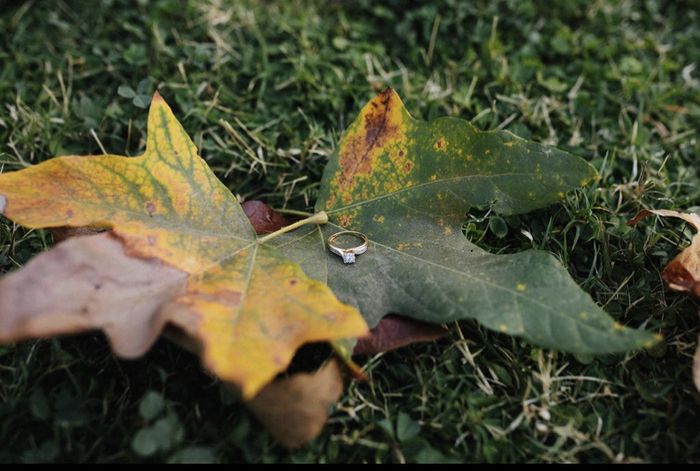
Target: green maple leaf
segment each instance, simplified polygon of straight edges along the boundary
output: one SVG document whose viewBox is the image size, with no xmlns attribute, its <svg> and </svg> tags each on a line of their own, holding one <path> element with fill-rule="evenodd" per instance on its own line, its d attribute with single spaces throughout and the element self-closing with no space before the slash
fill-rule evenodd
<svg viewBox="0 0 700 471">
<path fill-rule="evenodd" d="M 577 353 L 599 353 L 623 351 L 653 344 L 653 334 L 628 328 L 614 321 L 573 281 L 563 266 L 549 253 L 533 250 L 510 255 L 493 255 L 469 242 L 460 230 L 466 211 L 473 206 L 491 205 L 499 214 L 519 214 L 546 206 L 562 198 L 566 192 L 596 179 L 596 171 L 583 160 L 559 150 L 523 140 L 508 132 L 481 132 L 463 120 L 444 117 L 428 123 L 411 118 L 395 91 L 388 89 L 369 102 L 343 135 L 338 152 L 325 169 L 316 211 L 326 211 L 331 221 L 323 227 L 307 227 L 276 241 L 287 256 L 299 262 L 307 274 L 328 283 L 339 299 L 358 308 L 372 327 L 387 313 L 397 313 L 438 324 L 471 317 L 490 329 L 525 338 L 536 345 Z M 370 239 L 369 250 L 350 265 L 326 250 L 328 236 L 343 230 L 362 231 Z"/>
</svg>

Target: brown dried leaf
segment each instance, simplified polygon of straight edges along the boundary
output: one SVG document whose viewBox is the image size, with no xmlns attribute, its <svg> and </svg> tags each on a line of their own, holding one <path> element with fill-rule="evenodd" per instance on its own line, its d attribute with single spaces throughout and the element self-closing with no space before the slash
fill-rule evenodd
<svg viewBox="0 0 700 471">
<path fill-rule="evenodd" d="M 634 226 L 643 219 L 653 214 L 663 217 L 672 217 L 681 219 L 687 222 L 697 231 L 692 240 L 691 245 L 687 247 L 666 266 L 662 274 L 663 278 L 671 290 L 690 293 L 700 299 L 700 216 L 693 213 L 685 213 L 669 210 L 644 210 L 627 223 L 631 226 Z M 700 393 L 700 336 L 693 362 L 693 378 L 696 388 Z"/>
<path fill-rule="evenodd" d="M 693 238 L 690 246 L 685 249 L 670 262 L 663 271 L 662 276 L 664 280 L 672 290 L 691 293 L 700 298 L 700 232 L 698 232 Z M 628 224 L 634 226 L 643 219 L 653 214 L 663 217 L 670 217 L 679 218 L 685 221 L 695 228 L 696 231 L 700 231 L 700 218 L 697 214 L 691 213 L 682 213 L 670 210 L 644 210 L 634 217 Z"/>
<path fill-rule="evenodd" d="M 359 338 L 353 351 L 353 355 L 369 355 L 394 350 L 414 343 L 434 341 L 446 335 L 447 331 L 439 325 L 432 324 L 397 315 L 389 315 L 384 317 L 374 329 L 367 335 Z"/>
<path fill-rule="evenodd" d="M 152 345 L 168 318 L 167 308 L 157 313 L 163 303 L 185 291 L 187 274 L 153 259 L 128 258 L 124 253 L 122 243 L 109 233 L 90 236 L 72 238 L 33 258 L 23 269 L 6 275 L 0 285 L 0 342 L 11 342 L 30 337 L 75 333 L 95 329 L 104 330 L 115 352 L 122 357 L 132 358 L 140 356 Z"/>
<path fill-rule="evenodd" d="M 271 434 L 276 439 L 286 448 L 296 448 L 307 443 L 317 436 L 328 418 L 328 410 L 341 396 L 343 389 L 343 381 L 337 361 L 331 360 L 315 373 L 298 373 L 286 378 L 275 381 L 262 389 L 260 393 L 247 403 L 253 412 Z"/>
<path fill-rule="evenodd" d="M 266 204 L 257 200 L 245 201 L 241 206 L 246 215 L 258 234 L 268 233 L 273 232 L 291 223 L 283 216 L 271 208 Z"/>
</svg>

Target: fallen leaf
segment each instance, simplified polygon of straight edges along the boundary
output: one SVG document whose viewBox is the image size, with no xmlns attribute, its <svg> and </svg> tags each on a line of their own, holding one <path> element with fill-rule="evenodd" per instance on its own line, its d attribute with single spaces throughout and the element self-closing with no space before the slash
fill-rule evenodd
<svg viewBox="0 0 700 471">
<path fill-rule="evenodd" d="M 0 285 L 0 300 L 9 305 L 21 306 L 14 316 L 3 316 L 0 307 L 0 332 L 14 332 L 18 339 L 30 337 L 32 332 L 39 331 L 49 335 L 99 328 L 109 333 L 108 338 L 123 342 L 132 341 L 139 345 L 147 345 L 148 341 L 119 333 L 114 330 L 134 328 L 130 323 L 148 321 L 136 331 L 149 338 L 157 336 L 161 329 L 164 337 L 196 355 L 202 354 L 202 346 L 184 331 L 172 325 L 163 327 L 162 318 L 153 323 L 152 311 L 176 293 L 185 291 L 187 274 L 153 259 L 145 260 L 125 255 L 120 242 L 108 233 L 95 236 L 99 231 L 93 229 L 64 227 L 51 230 L 55 241 L 79 237 L 36 256 L 24 269 L 7 275 Z M 246 403 L 261 420 L 272 436 L 278 439 L 283 446 L 296 448 L 314 439 L 320 432 L 327 419 L 327 409 L 341 396 L 343 383 L 336 362 L 332 361 L 316 374 L 293 374 L 290 378 L 276 379 L 262 388 L 256 397 Z M 269 233 L 284 226 L 289 222 L 261 201 L 249 201 L 241 205 L 257 234 Z M 428 340 L 425 336 L 417 335 L 409 329 L 395 332 L 391 340 L 370 341 L 379 348 L 391 341 L 406 343 Z M 133 356 L 134 346 L 112 344 L 113 350 L 127 357 Z M 275 404 L 268 413 L 259 409 L 274 398 Z M 356 349 L 376 335 L 376 330 L 360 340 Z M 130 310 L 124 315 L 124 299 L 130 302 Z M 406 333 L 406 339 L 396 339 L 396 333 Z M 425 324 L 428 332 L 437 327 Z M 417 321 L 403 319 L 410 326 Z M 304 401 L 297 402 L 301 394 Z M 73 275 L 66 279 L 66 273 Z"/>
<path fill-rule="evenodd" d="M 700 233 L 696 233 L 689 247 L 685 249 L 670 262 L 665 268 L 661 276 L 671 289 L 677 291 L 688 292 L 700 297 Z M 685 213 L 669 210 L 643 210 L 627 223 L 631 226 L 634 226 L 643 219 L 653 214 L 663 217 L 670 217 L 682 219 L 691 225 L 696 231 L 700 231 L 700 216 L 693 213 Z"/>
<path fill-rule="evenodd" d="M 337 402 L 343 391 L 343 380 L 337 363 L 333 358 L 315 373 L 298 373 L 269 384 L 255 397 L 246 403 L 275 439 L 287 448 L 296 448 L 307 443 L 317 436 L 322 429 L 328 418 L 329 407 Z"/>
<path fill-rule="evenodd" d="M 11 285 L 20 291 L 9 294 L 11 289 L 4 286 L 0 312 L 4 327 L 0 333 L 1 342 L 102 327 L 121 356 L 139 356 L 151 346 L 165 322 L 176 325 L 202 345 L 203 364 L 221 379 L 238 385 L 247 399 L 253 396 L 287 366 L 298 347 L 307 342 L 333 340 L 363 335 L 369 330 L 357 310 L 339 302 L 327 286 L 306 276 L 299 266 L 259 239 L 234 195 L 213 174 L 164 100 L 156 93 L 149 108 L 147 149 L 142 156 L 131 158 L 113 155 L 55 158 L 24 170 L 0 175 L 0 209 L 7 218 L 30 228 L 83 227 L 110 229 L 110 234 L 99 241 L 118 239 L 126 254 L 146 260 L 154 259 L 186 275 L 186 291 L 175 290 L 171 298 L 159 287 L 144 285 L 123 297 L 122 316 L 113 313 L 113 298 L 93 297 L 86 313 L 83 305 L 52 291 L 57 300 L 44 295 L 49 320 L 41 320 L 41 312 L 31 310 L 36 293 L 30 284 L 15 284 L 22 271 L 2 279 L 0 285 Z M 89 287 L 93 274 L 79 271 L 59 274 L 56 284 L 76 283 L 82 288 Z M 59 254 L 80 268 L 79 241 L 88 237 L 68 241 Z M 32 273 L 53 267 L 56 262 L 49 254 L 30 267 Z M 116 250 L 114 244 L 99 242 L 101 250 Z M 120 273 L 114 280 L 117 284 L 123 279 Z"/>
<path fill-rule="evenodd" d="M 643 210 L 627 223 L 631 226 L 635 226 L 642 220 L 652 215 L 682 219 L 693 227 L 696 232 L 689 246 L 680 252 L 663 270 L 662 277 L 671 290 L 688 293 L 700 298 L 700 215 L 693 213 L 686 213 L 670 210 Z M 700 393 L 700 336 L 693 362 L 693 380 L 696 388 Z"/>
<path fill-rule="evenodd" d="M 379 323 L 365 336 L 358 338 L 353 351 L 353 355 L 370 355 L 390 351 L 416 343 L 436 341 L 447 334 L 447 330 L 439 326 L 396 315 L 388 315 L 381 319 Z"/>
<path fill-rule="evenodd" d="M 289 258 L 298 261 L 308 275 L 327 283 L 341 300 L 358 308 L 372 328 L 387 313 L 396 313 L 437 324 L 469 317 L 496 331 L 520 336 L 537 345 L 577 353 L 602 353 L 620 351 L 651 345 L 656 339 L 649 333 L 629 329 L 613 321 L 571 278 L 564 267 L 549 253 L 531 250 L 511 255 L 492 255 L 468 241 L 461 230 L 465 214 L 472 206 L 490 206 L 500 214 L 518 214 L 546 206 L 562 198 L 566 192 L 596 179 L 596 171 L 584 161 L 565 152 L 521 139 L 506 131 L 481 132 L 465 121 L 453 118 L 440 118 L 428 123 L 411 118 L 395 91 L 388 89 L 371 100 L 342 136 L 338 151 L 325 167 L 316 209 L 327 212 L 330 222 L 323 227 L 307 227 L 274 241 Z M 369 250 L 348 266 L 325 247 L 329 236 L 343 230 L 361 231 L 370 239 Z"/>
<path fill-rule="evenodd" d="M 243 210 L 258 234 L 269 233 L 273 232 L 289 224 L 286 218 L 261 201 L 253 200 L 242 203 Z"/>
<path fill-rule="evenodd" d="M 6 275 L 0 282 L 0 341 L 12 342 L 31 337 L 46 336 L 96 329 L 102 329 L 110 340 L 115 353 L 123 357 L 131 358 L 142 355 L 157 336 L 167 319 L 166 315 L 155 315 L 161 305 L 186 292 L 187 273 L 153 259 L 147 260 L 125 256 L 121 242 L 110 234 L 105 234 L 72 238 L 35 257 L 22 269 Z"/>
</svg>

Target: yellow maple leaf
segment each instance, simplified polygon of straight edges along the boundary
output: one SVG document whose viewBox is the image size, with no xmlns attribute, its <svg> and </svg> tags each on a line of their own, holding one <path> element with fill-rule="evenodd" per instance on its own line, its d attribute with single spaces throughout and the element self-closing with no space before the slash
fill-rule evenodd
<svg viewBox="0 0 700 471">
<path fill-rule="evenodd" d="M 123 309 L 115 315 L 115 290 L 108 302 L 104 296 L 90 292 L 88 305 L 67 300 L 34 306 L 33 301 L 16 295 L 21 270 L 0 280 L 0 340 L 13 341 L 26 338 L 102 327 L 121 356 L 138 356 L 148 349 L 166 323 L 174 324 L 200 343 L 204 365 L 221 379 L 239 385 L 245 398 L 251 398 L 280 371 L 285 370 L 298 347 L 307 342 L 332 340 L 361 336 L 367 332 L 367 325 L 357 310 L 338 301 L 327 286 L 306 276 L 299 267 L 259 239 L 234 195 L 216 178 L 164 100 L 156 92 L 149 111 L 147 147 L 143 155 L 131 158 L 116 155 L 59 157 L 20 171 L 0 175 L 0 211 L 8 218 L 29 228 L 71 227 L 104 227 L 122 243 L 124 253 L 144 264 L 160 263 L 174 280 L 161 289 L 145 283 L 122 300 Z M 107 263 L 127 264 L 102 235 L 98 246 L 91 249 Z M 76 259 L 75 251 L 86 243 L 73 242 L 63 248 L 63 258 Z M 90 264 L 92 270 L 104 270 L 99 260 L 83 260 L 78 267 Z M 65 274 L 66 279 L 92 276 L 85 271 Z M 7 294 L 12 283 L 14 295 Z"/>
</svg>

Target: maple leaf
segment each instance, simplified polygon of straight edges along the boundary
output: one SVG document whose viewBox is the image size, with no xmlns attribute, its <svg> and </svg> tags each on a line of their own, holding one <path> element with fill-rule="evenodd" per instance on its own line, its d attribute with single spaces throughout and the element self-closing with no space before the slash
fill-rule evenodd
<svg viewBox="0 0 700 471">
<path fill-rule="evenodd" d="M 300 267 L 266 244 L 270 236 L 259 238 L 234 195 L 216 178 L 164 100 L 156 92 L 149 111 L 146 153 L 134 158 L 113 155 L 55 158 L 24 170 L 0 175 L 0 212 L 17 223 L 30 228 L 87 227 L 111 229 L 107 234 L 71 239 L 32 260 L 25 268 L 0 280 L 0 341 L 7 341 L 100 328 L 104 330 L 119 356 L 135 357 L 145 353 L 167 323 L 177 326 L 201 345 L 204 365 L 221 379 L 239 385 L 245 398 L 250 398 L 287 366 L 297 348 L 307 342 L 357 337 L 367 333 L 366 323 L 355 309 L 338 301 L 327 286 L 306 276 Z M 119 251 L 142 260 L 140 265 L 125 267 Z M 168 274 L 153 280 L 152 270 Z M 53 284 L 47 282 L 46 272 L 54 275 Z"/>
<path fill-rule="evenodd" d="M 301 229 L 275 241 L 288 257 L 299 262 L 307 274 L 327 283 L 342 301 L 357 307 L 372 327 L 387 313 L 398 313 L 435 324 L 471 317 L 490 329 L 522 337 L 541 346 L 579 353 L 600 353 L 622 351 L 652 344 L 656 338 L 649 333 L 633 330 L 616 323 L 577 286 L 559 262 L 546 252 L 532 250 L 510 255 L 492 255 L 468 241 L 461 231 L 464 216 L 471 206 L 490 206 L 501 214 L 524 213 L 560 200 L 567 191 L 596 179 L 596 171 L 584 161 L 565 152 L 521 139 L 508 132 L 481 132 L 463 120 L 446 117 L 427 123 L 411 118 L 395 91 L 388 89 L 371 100 L 342 136 L 338 151 L 325 168 L 316 210 L 328 213 L 329 224 Z M 330 235 L 343 230 L 361 231 L 370 239 L 369 250 L 349 266 L 325 247 Z"/>
</svg>

